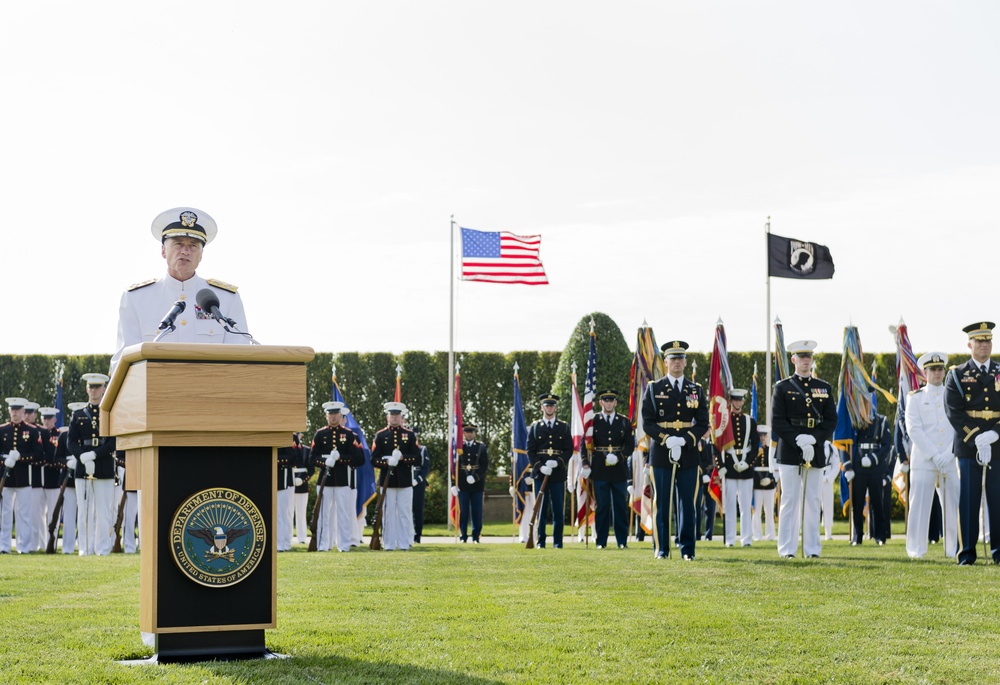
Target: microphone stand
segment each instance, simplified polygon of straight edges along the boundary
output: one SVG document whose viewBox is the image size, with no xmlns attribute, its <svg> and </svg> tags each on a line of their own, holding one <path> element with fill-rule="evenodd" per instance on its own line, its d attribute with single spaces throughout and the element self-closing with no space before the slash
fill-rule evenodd
<svg viewBox="0 0 1000 685">
<path fill-rule="evenodd" d="M 222 323 L 223 327 L 228 333 L 246 336 L 250 341 L 252 345 L 261 345 L 252 335 L 246 332 L 240 331 L 234 321 L 229 320 L 229 325 L 220 321 Z M 232 328 L 228 327 L 232 325 Z"/>
<path fill-rule="evenodd" d="M 165 328 L 156 336 L 152 342 L 159 342 L 163 337 L 172 332 L 176 330 L 176 327 L 172 322 Z"/>
</svg>

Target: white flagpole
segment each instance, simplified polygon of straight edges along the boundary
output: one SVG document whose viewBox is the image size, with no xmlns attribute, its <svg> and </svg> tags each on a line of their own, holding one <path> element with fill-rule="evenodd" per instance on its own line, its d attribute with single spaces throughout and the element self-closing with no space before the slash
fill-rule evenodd
<svg viewBox="0 0 1000 685">
<path fill-rule="evenodd" d="M 454 428 L 455 405 L 454 399 L 455 393 L 454 331 L 455 327 L 454 315 L 455 305 L 455 275 L 454 271 L 455 253 L 455 226 L 454 215 L 451 215 L 450 230 L 449 311 L 449 354 L 448 358 L 449 370 L 449 382 L 447 432 L 447 449 L 451 459 L 457 459 L 452 447 L 454 443 L 453 436 Z M 450 502 L 451 498 L 452 478 L 452 464 L 448 463 L 448 469 L 447 495 L 446 501 Z M 451 530 L 450 506 L 447 518 L 447 529 Z"/>
</svg>

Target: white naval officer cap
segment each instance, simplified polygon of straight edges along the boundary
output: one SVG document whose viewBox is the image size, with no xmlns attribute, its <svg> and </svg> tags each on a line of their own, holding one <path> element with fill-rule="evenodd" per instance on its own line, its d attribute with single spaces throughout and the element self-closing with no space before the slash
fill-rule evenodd
<svg viewBox="0 0 1000 685">
<path fill-rule="evenodd" d="M 351 413 L 351 410 L 346 406 L 345 406 L 341 408 L 341 415 L 345 416 Z"/>
<path fill-rule="evenodd" d="M 947 365 L 948 355 L 940 352 L 928 352 L 921 356 L 917 361 L 918 367 L 922 370 L 937 368 L 943 368 Z"/>
<path fill-rule="evenodd" d="M 758 424 L 757 429 L 759 433 L 768 433 L 770 429 L 768 425 L 764 424 Z"/>
<path fill-rule="evenodd" d="M 739 388 L 735 388 L 730 391 L 730 398 L 738 400 L 745 399 L 747 393 L 746 389 Z"/>
<path fill-rule="evenodd" d="M 42 407 L 37 411 L 44 417 L 54 417 L 61 413 L 59 409 L 52 407 Z"/>
<path fill-rule="evenodd" d="M 89 385 L 106 385 L 110 380 L 109 376 L 102 373 L 86 373 L 80 377 Z"/>
<path fill-rule="evenodd" d="M 37 412 L 40 406 L 38 402 L 28 401 L 24 407 L 25 411 L 33 412 Z"/>
<path fill-rule="evenodd" d="M 212 242 L 217 234 L 217 226 L 215 221 L 207 212 L 191 207 L 176 207 L 163 212 L 154 219 L 151 226 L 151 233 L 156 240 L 162 243 L 165 239 L 173 237 L 190 237 L 198 239 L 204 244 Z"/>
<path fill-rule="evenodd" d="M 27 399 L 18 397 L 7 397 L 5 400 L 7 404 L 10 409 L 24 409 L 29 402 Z"/>
<path fill-rule="evenodd" d="M 73 412 L 80 410 L 88 406 L 88 402 L 70 402 L 67 406 L 70 411 Z"/>
<path fill-rule="evenodd" d="M 817 346 L 817 342 L 810 340 L 801 340 L 790 343 L 786 348 L 787 352 L 793 355 L 808 356 L 812 356 L 814 351 Z"/>
<path fill-rule="evenodd" d="M 406 411 L 406 407 L 404 403 L 392 401 L 393 402 L 386 402 L 384 405 L 384 409 L 385 413 L 390 414 L 401 414 Z"/>
<path fill-rule="evenodd" d="M 326 413 L 342 413 L 344 406 L 344 402 L 334 401 L 330 401 L 323 403 L 322 407 Z"/>
</svg>

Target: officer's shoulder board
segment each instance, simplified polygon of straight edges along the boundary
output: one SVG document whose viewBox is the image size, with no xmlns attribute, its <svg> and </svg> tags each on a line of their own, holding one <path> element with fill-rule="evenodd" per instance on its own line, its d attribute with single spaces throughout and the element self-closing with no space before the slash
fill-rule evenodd
<svg viewBox="0 0 1000 685">
<path fill-rule="evenodd" d="M 143 288 L 156 283 L 158 279 L 154 278 L 148 280 L 139 282 L 134 284 L 128 287 L 127 291 L 130 292 Z"/>
<path fill-rule="evenodd" d="M 212 286 L 228 291 L 232 293 L 236 293 L 239 287 L 216 279 L 207 279 L 207 283 Z"/>
<path fill-rule="evenodd" d="M 910 396 L 914 395 L 920 392 L 924 389 L 922 386 L 921 388 L 910 390 L 908 394 Z"/>
</svg>

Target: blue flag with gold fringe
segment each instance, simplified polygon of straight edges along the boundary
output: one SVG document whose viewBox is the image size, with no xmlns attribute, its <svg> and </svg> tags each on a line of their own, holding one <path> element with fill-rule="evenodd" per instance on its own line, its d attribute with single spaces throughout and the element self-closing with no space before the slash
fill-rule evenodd
<svg viewBox="0 0 1000 685">
<path fill-rule="evenodd" d="M 526 499 L 530 486 L 524 481 L 531 473 L 530 462 L 527 456 L 527 430 L 519 384 L 519 378 L 515 370 L 514 379 L 513 414 L 512 425 L 512 460 L 514 464 L 513 476 L 515 489 L 514 508 L 514 525 L 520 525 L 526 506 Z"/>
</svg>

